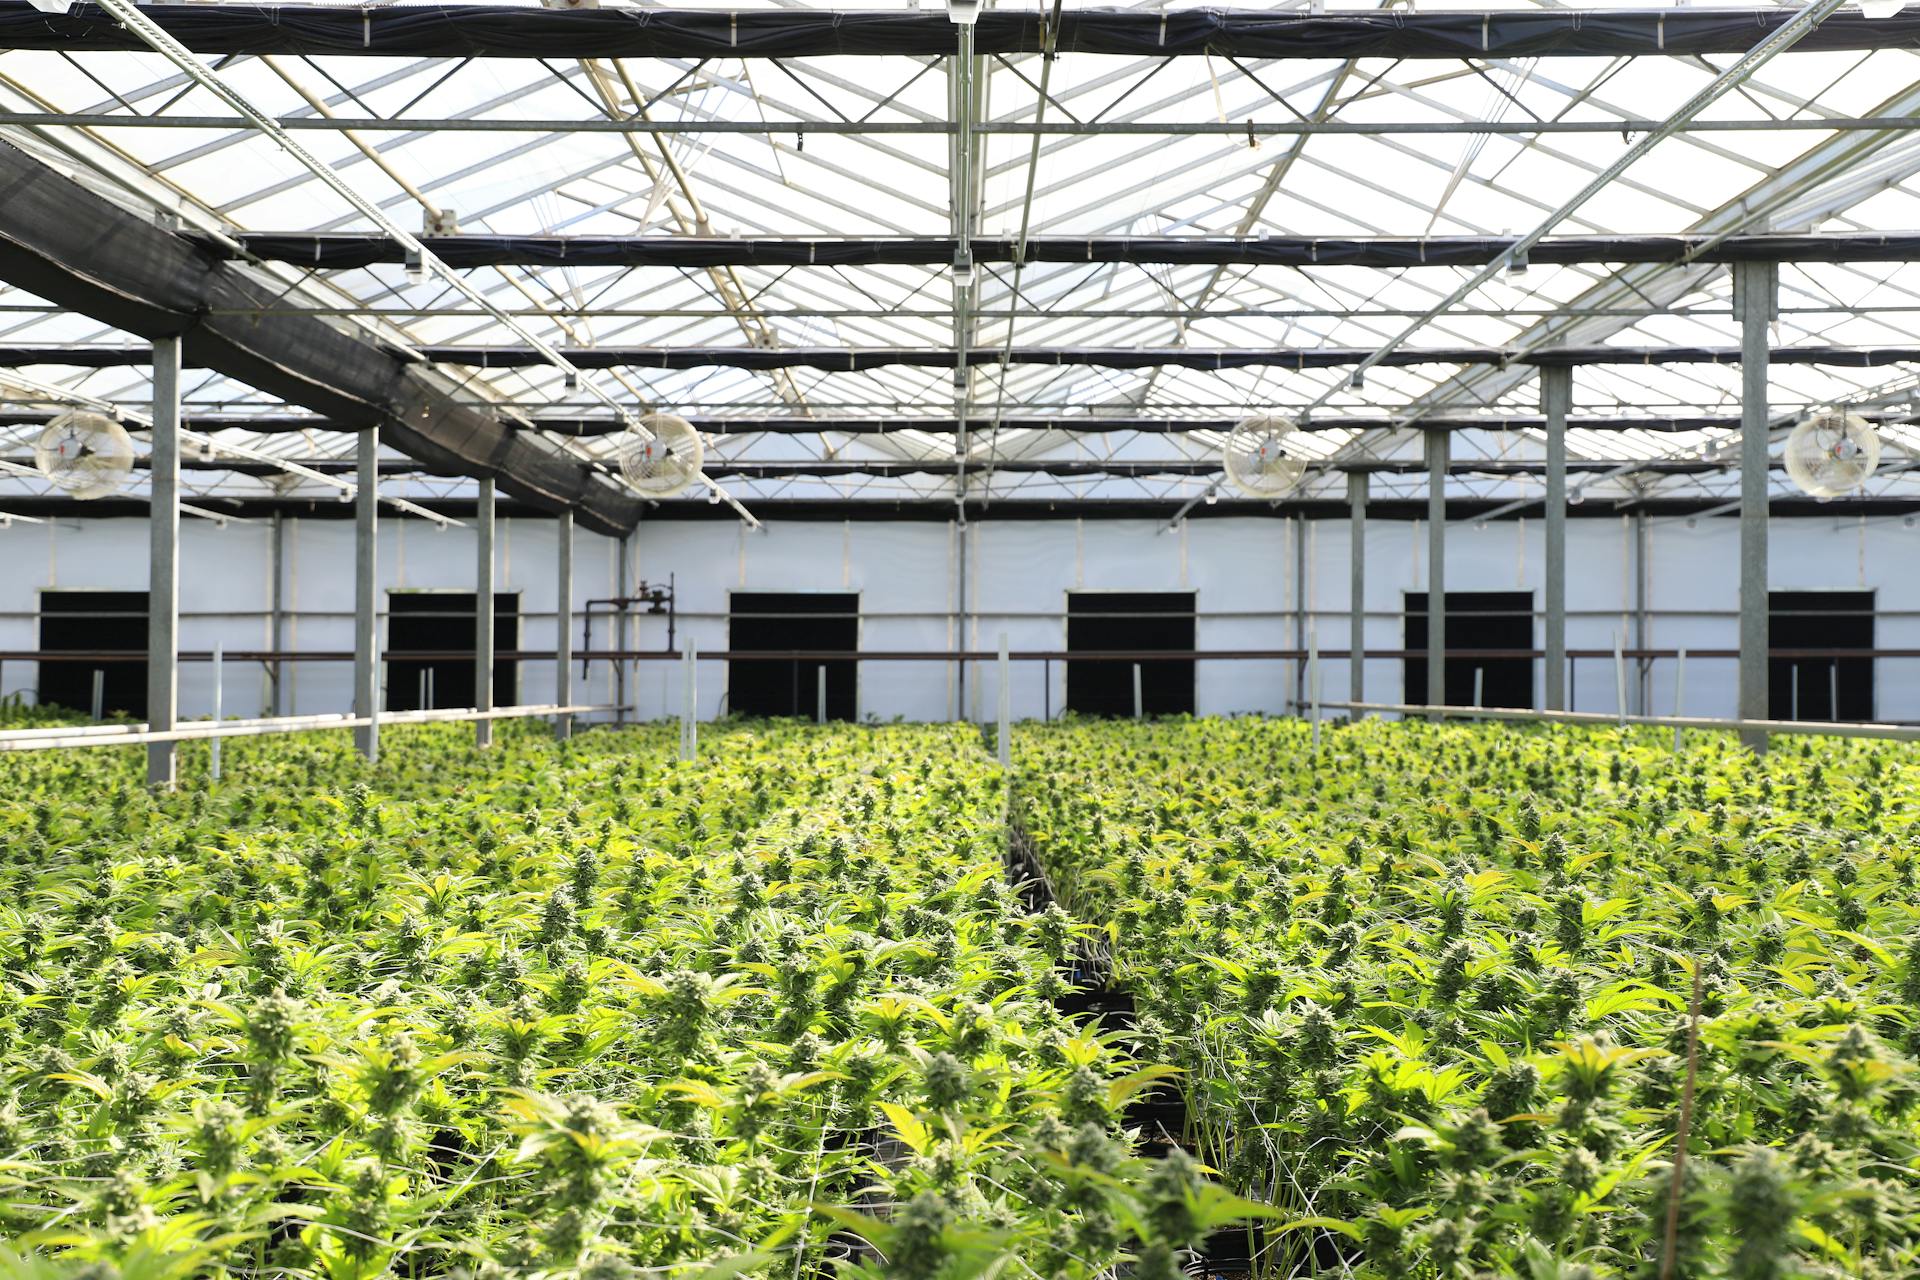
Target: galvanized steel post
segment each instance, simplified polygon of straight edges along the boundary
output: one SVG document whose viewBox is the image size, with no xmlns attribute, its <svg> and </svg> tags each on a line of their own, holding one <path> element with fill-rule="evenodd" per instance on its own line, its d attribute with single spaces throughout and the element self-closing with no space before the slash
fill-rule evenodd
<svg viewBox="0 0 1920 1280">
<path fill-rule="evenodd" d="M 170 732 L 177 724 L 178 692 L 180 397 L 181 340 L 176 336 L 155 340 L 152 346 L 152 414 L 147 723 L 154 732 Z M 177 745 L 172 742 L 148 743 L 148 785 L 173 788 L 177 777 Z"/>
<path fill-rule="evenodd" d="M 356 455 L 357 465 L 355 565 L 355 596 L 353 710 L 355 717 L 369 722 L 355 728 L 356 747 L 370 763 L 378 760 L 379 682 L 377 668 L 377 588 L 378 428 L 366 428 L 357 432 Z"/>
<path fill-rule="evenodd" d="M 1546 430 L 1546 458 L 1544 614 L 1544 707 L 1549 710 L 1566 710 L 1566 528 L 1567 506 L 1566 483 L 1566 430 L 1571 401 L 1572 370 L 1564 366 L 1547 366 L 1540 370 L 1542 407 Z"/>
<path fill-rule="evenodd" d="M 1348 474 L 1348 493 L 1350 513 L 1350 574 L 1349 701 L 1364 702 L 1365 666 L 1365 538 L 1370 479 L 1368 472 L 1354 471 Z M 1350 712 L 1350 719 L 1360 719 L 1363 713 Z"/>
<path fill-rule="evenodd" d="M 1440 706 L 1446 702 L 1445 530 L 1446 526 L 1445 485 L 1449 460 L 1449 436 L 1445 430 L 1429 430 L 1426 434 L 1429 490 L 1428 497 L 1428 537 L 1427 682 L 1426 703 Z"/>
<path fill-rule="evenodd" d="M 475 707 L 479 712 L 494 710 L 495 632 L 494 602 L 495 484 L 491 478 L 479 480 L 476 516 L 477 546 L 476 564 Z M 483 718 L 475 721 L 475 740 L 478 747 L 490 747 L 493 739 L 493 720 Z"/>
<path fill-rule="evenodd" d="M 1769 423 L 1768 382 L 1769 328 L 1776 304 L 1777 276 L 1773 263 L 1742 263 L 1734 265 L 1734 310 L 1740 321 L 1742 358 L 1738 717 L 1749 721 L 1768 718 L 1769 660 L 1768 550 Z M 1764 731 L 1743 732 L 1743 742 L 1756 751 L 1765 751 L 1769 742 Z"/>
</svg>

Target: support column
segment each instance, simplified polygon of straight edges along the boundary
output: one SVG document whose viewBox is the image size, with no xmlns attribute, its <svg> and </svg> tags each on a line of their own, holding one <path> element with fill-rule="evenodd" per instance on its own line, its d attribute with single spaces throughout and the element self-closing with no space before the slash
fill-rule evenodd
<svg viewBox="0 0 1920 1280">
<path fill-rule="evenodd" d="M 1348 495 L 1350 511 L 1350 673 L 1349 701 L 1364 702 L 1365 648 L 1365 538 L 1370 476 L 1365 470 L 1348 472 Z M 1361 718 L 1361 712 L 1349 711 L 1349 718 L 1355 720 Z"/>
<path fill-rule="evenodd" d="M 560 513 L 556 520 L 558 547 L 556 573 L 556 642 L 555 703 L 562 707 L 573 705 L 573 697 L 571 628 L 573 615 L 573 513 L 569 510 Z M 571 736 L 574 716 L 563 711 L 556 719 L 556 737 L 563 740 Z"/>
<path fill-rule="evenodd" d="M 1566 580 L 1567 456 L 1566 433 L 1572 393 L 1572 369 L 1566 366 L 1548 366 L 1540 369 L 1540 386 L 1546 433 L 1545 562 L 1544 615 L 1544 705 L 1547 710 L 1566 710 Z"/>
<path fill-rule="evenodd" d="M 285 634 L 285 519 L 282 512 L 275 511 L 271 518 L 270 559 L 270 609 L 269 646 L 275 653 L 284 652 Z M 268 664 L 270 687 L 269 715 L 278 717 L 286 714 L 284 682 L 285 663 L 277 658 Z"/>
<path fill-rule="evenodd" d="M 477 544 L 476 578 L 475 707 L 484 713 L 494 709 L 495 629 L 494 604 L 495 486 L 491 478 L 478 481 L 476 520 Z M 476 745 L 484 749 L 493 742 L 493 721 L 486 719 L 476 721 Z"/>
<path fill-rule="evenodd" d="M 1644 511 L 1636 511 L 1631 515 L 1634 564 L 1634 648 L 1644 651 L 1651 648 L 1649 604 L 1649 579 L 1650 569 L 1649 546 L 1649 524 Z M 1643 656 L 1635 659 L 1635 690 L 1637 715 L 1651 715 L 1650 684 L 1651 660 Z"/>
<path fill-rule="evenodd" d="M 369 762 L 377 762 L 379 741 L 379 694 L 377 630 L 377 588 L 378 428 L 367 428 L 357 432 L 356 459 L 357 464 L 353 710 L 355 716 L 372 722 L 355 729 L 356 747 Z"/>
<path fill-rule="evenodd" d="M 1306 645 L 1307 623 L 1307 561 L 1306 550 L 1307 524 L 1305 515 L 1290 517 L 1290 524 L 1293 531 L 1293 578 L 1294 592 L 1293 648 L 1304 652 Z M 1295 663 L 1292 713 L 1299 716 L 1306 703 L 1306 662 L 1302 660 Z"/>
<path fill-rule="evenodd" d="M 624 651 L 627 646 L 628 627 L 627 622 L 628 611 L 623 599 L 630 594 L 630 535 L 616 541 L 616 595 L 623 600 L 616 607 L 617 613 L 607 621 L 614 651 Z M 623 659 L 616 658 L 611 661 L 614 684 L 614 701 L 616 705 L 616 722 L 624 723 L 627 717 L 627 662 Z"/>
<path fill-rule="evenodd" d="M 1432 706 L 1445 703 L 1446 612 L 1445 607 L 1445 537 L 1446 521 L 1445 488 L 1449 459 L 1449 434 L 1442 430 L 1428 430 L 1426 437 L 1429 488 L 1428 501 L 1429 542 L 1428 557 L 1429 592 L 1427 640 L 1428 662 L 1426 702 Z"/>
<path fill-rule="evenodd" d="M 1741 324 L 1742 365 L 1738 715 L 1745 720 L 1768 718 L 1769 656 L 1768 552 L 1769 415 L 1768 392 L 1769 328 L 1776 303 L 1777 273 L 1770 263 L 1741 263 L 1734 266 L 1734 311 Z M 1743 733 L 1743 742 L 1756 751 L 1766 751 L 1768 744 L 1765 733 Z"/>
<path fill-rule="evenodd" d="M 956 615 L 955 647 L 958 652 L 966 651 L 969 643 L 968 624 L 970 615 L 968 585 L 968 530 L 962 505 L 956 520 L 957 539 Z M 967 701 L 967 685 L 968 665 L 966 661 L 956 659 L 955 720 L 964 722 L 970 719 Z"/>
<path fill-rule="evenodd" d="M 147 723 L 151 730 L 165 732 L 176 728 L 178 707 L 179 523 L 180 443 L 179 439 L 181 344 L 177 336 L 156 340 L 152 347 L 152 384 L 151 481 Z M 177 744 L 171 741 L 148 744 L 148 785 L 172 788 L 177 780 Z"/>
</svg>

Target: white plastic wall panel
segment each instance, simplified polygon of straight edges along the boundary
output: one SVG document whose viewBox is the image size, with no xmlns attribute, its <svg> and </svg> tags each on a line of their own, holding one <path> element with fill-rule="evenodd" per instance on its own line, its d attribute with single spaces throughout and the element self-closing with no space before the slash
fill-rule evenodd
<svg viewBox="0 0 1920 1280">
<path fill-rule="evenodd" d="M 1064 649 L 1066 596 L 1073 590 L 1195 591 L 1200 649 L 1291 648 L 1302 593 L 1324 650 L 1346 646 L 1350 547 L 1347 522 L 1224 518 L 1163 532 L 1159 521 L 978 521 L 965 531 L 971 620 L 964 644 L 991 653 L 1004 630 L 1013 649 Z M 951 645 L 960 534 L 946 522 L 791 522 L 757 533 L 721 521 L 650 521 L 632 538 L 629 582 L 617 581 L 617 543 L 577 532 L 575 608 L 673 574 L 679 597 L 679 637 L 710 653 L 725 648 L 732 590 L 854 592 L 861 598 L 863 649 L 946 651 Z M 1908 571 L 1920 534 L 1897 519 L 1840 516 L 1773 521 L 1771 579 L 1776 590 L 1876 590 L 1880 647 L 1920 647 L 1920 576 Z M 0 528 L 0 647 L 36 646 L 41 589 L 144 590 L 148 537 L 143 519 L 102 519 Z M 1653 647 L 1734 648 L 1738 529 L 1733 519 L 1652 519 L 1647 586 Z M 224 527 L 192 520 L 183 523 L 182 648 L 265 648 L 271 526 L 265 521 Z M 286 644 L 303 650 L 351 650 L 352 522 L 310 517 L 286 521 Z M 1635 550 L 1629 521 L 1581 516 L 1568 522 L 1568 647 L 1610 651 L 1616 631 L 1631 642 Z M 1537 519 L 1449 525 L 1447 586 L 1454 591 L 1527 590 L 1542 605 L 1545 528 Z M 1426 524 L 1373 518 L 1367 523 L 1367 646 L 1401 648 L 1405 592 L 1427 590 Z M 438 531 L 418 520 L 383 519 L 379 563 L 381 588 L 473 589 L 473 531 Z M 521 592 L 523 646 L 544 649 L 553 643 L 555 526 L 545 519 L 501 520 L 495 563 L 501 589 Z M 955 663 L 862 663 L 859 714 L 870 719 L 938 719 L 953 713 Z M 1202 713 L 1285 712 L 1293 706 L 1296 673 L 1291 662 L 1201 662 L 1196 701 Z M 343 711 L 349 702 L 349 663 L 288 664 L 289 712 Z M 636 662 L 628 688 L 640 719 L 678 715 L 681 696 L 678 662 Z M 1920 721 L 1920 660 L 1883 659 L 1875 676 L 1880 718 Z M 1687 664 L 1685 709 L 1696 714 L 1732 714 L 1735 664 L 1702 657 Z M 1061 712 L 1065 671 L 1025 662 L 1014 666 L 1013 713 L 1021 718 Z M 231 716 L 263 713 L 267 688 L 259 666 L 229 663 L 224 710 Z M 1572 688 L 1580 710 L 1615 710 L 1612 662 L 1581 659 Z M 966 711 L 987 720 L 998 702 L 996 662 L 970 663 Z M 182 715 L 211 711 L 210 671 L 197 662 L 182 666 Z M 1378 702 L 1403 698 L 1400 662 L 1378 658 L 1368 663 L 1367 696 Z M 700 715 L 708 719 L 724 710 L 726 664 L 709 660 L 699 669 Z M 545 703 L 553 691 L 551 662 L 522 663 L 521 699 Z M 1673 661 L 1659 660 L 1647 677 L 1650 710 L 1673 709 Z M 635 648 L 666 649 L 665 618 L 636 617 L 628 634 Z M 582 700 L 612 702 L 612 672 L 601 662 L 575 687 Z M 0 691 L 30 690 L 38 680 L 29 663 L 5 664 Z M 1323 698 L 1345 696 L 1346 662 L 1323 660 Z M 604 609 L 595 621 L 593 648 L 615 644 Z M 1306 580 L 1295 570 L 1304 527 Z M 1638 706 L 1638 679 L 1630 669 L 1629 703 Z M 586 648 L 576 616 L 575 651 Z"/>
</svg>

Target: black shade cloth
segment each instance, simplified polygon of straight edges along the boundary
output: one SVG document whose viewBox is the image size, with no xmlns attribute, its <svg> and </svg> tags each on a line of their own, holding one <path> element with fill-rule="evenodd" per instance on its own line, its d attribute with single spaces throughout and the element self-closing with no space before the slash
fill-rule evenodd
<svg viewBox="0 0 1920 1280">
<path fill-rule="evenodd" d="M 630 531 L 644 509 L 642 499 L 596 475 L 591 468 L 482 411 L 456 402 L 396 354 L 316 318 L 286 311 L 278 292 L 174 233 L 104 200 L 17 148 L 0 142 L 0 279 L 54 303 L 148 339 L 179 335 L 187 364 L 212 369 L 353 429 L 378 425 L 391 445 L 448 473 L 496 478 L 505 491 L 545 510 L 577 509 L 583 526 L 611 536 Z M 61 362 L 146 364 L 151 353 L 135 348 L 54 351 Z M 16 347 L 0 356 L 15 363 L 45 362 L 48 349 Z"/>
</svg>

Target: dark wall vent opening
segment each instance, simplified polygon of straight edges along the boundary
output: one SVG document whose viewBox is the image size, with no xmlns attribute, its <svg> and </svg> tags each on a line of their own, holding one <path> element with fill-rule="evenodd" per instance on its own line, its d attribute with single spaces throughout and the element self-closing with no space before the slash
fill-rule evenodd
<svg viewBox="0 0 1920 1280">
<path fill-rule="evenodd" d="M 1473 651 L 1529 650 L 1533 648 L 1533 598 L 1531 592 L 1450 592 L 1445 593 L 1447 658 L 1445 676 L 1445 701 L 1447 705 L 1470 706 L 1475 704 L 1476 671 L 1481 688 L 1480 706 L 1531 709 L 1534 704 L 1534 661 L 1531 657 L 1481 656 Z M 1428 641 L 1428 592 L 1405 593 L 1404 645 L 1408 650 L 1423 651 Z M 1404 660 L 1404 701 L 1409 704 L 1427 703 L 1427 659 L 1421 656 Z"/>
<path fill-rule="evenodd" d="M 818 713 L 820 671 L 826 672 L 826 718 L 852 722 L 857 716 L 857 658 L 859 630 L 859 596 L 852 593 L 795 593 L 733 592 L 730 603 L 729 649 L 746 652 L 826 652 L 847 654 L 848 658 L 744 659 L 728 662 L 728 709 L 735 714 L 762 717 L 815 717 Z"/>
<path fill-rule="evenodd" d="M 1769 657 L 1769 717 L 1778 720 L 1865 722 L 1873 719 L 1875 701 L 1874 664 L 1871 658 L 1821 657 Z M 1870 591 L 1770 591 L 1769 649 L 1871 650 L 1875 642 L 1875 594 Z"/>
<path fill-rule="evenodd" d="M 1196 593 L 1078 592 L 1068 595 L 1067 648 L 1069 652 L 1194 652 Z M 1134 711 L 1134 660 L 1125 659 L 1068 658 L 1066 702 L 1068 712 L 1094 716 L 1131 716 Z M 1195 713 L 1195 662 L 1191 658 L 1139 660 L 1143 713 L 1149 716 Z"/>
<path fill-rule="evenodd" d="M 40 594 L 39 648 L 44 651 L 66 653 L 105 651 L 115 657 L 110 661 L 52 660 L 39 662 L 38 701 L 43 705 L 63 707 L 82 712 L 91 711 L 95 671 L 102 673 L 102 714 L 122 713 L 141 721 L 147 714 L 149 595 L 146 591 L 122 592 L 47 589 Z M 120 654 L 138 655 L 137 660 L 120 659 Z"/>
<path fill-rule="evenodd" d="M 476 592 L 394 591 L 388 597 L 385 706 L 388 711 L 464 708 L 476 706 Z M 518 649 L 520 592 L 497 592 L 495 596 L 495 652 Z M 503 707 L 518 703 L 517 662 L 495 659 L 494 706 Z M 465 656 L 409 657 L 405 654 L 463 654 Z"/>
</svg>

